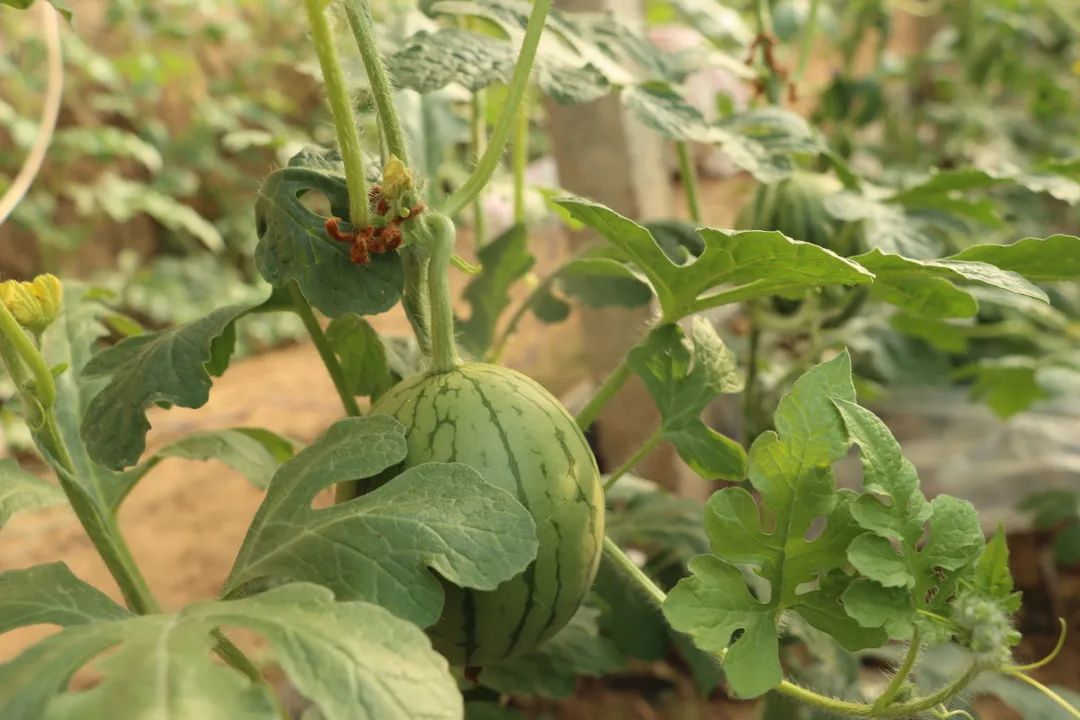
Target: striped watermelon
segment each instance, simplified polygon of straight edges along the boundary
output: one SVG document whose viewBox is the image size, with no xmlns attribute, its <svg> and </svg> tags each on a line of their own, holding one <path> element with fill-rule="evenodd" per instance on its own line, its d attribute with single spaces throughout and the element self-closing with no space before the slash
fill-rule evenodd
<svg viewBox="0 0 1080 720">
<path fill-rule="evenodd" d="M 479 471 L 487 481 L 514 494 L 531 513 L 537 525 L 539 544 L 538 558 L 523 573 L 488 593 L 446 585 L 446 601 L 442 618 L 428 631 L 435 646 L 453 665 L 483 666 L 531 649 L 560 630 L 574 614 L 593 582 L 600 556 L 604 528 L 603 495 L 595 460 L 580 430 L 562 405 L 542 387 L 521 373 L 491 364 L 467 363 L 447 372 L 416 375 L 400 383 L 377 402 L 371 413 L 392 415 L 404 424 L 408 430 L 406 467 L 432 461 L 467 463 Z"/>
</svg>

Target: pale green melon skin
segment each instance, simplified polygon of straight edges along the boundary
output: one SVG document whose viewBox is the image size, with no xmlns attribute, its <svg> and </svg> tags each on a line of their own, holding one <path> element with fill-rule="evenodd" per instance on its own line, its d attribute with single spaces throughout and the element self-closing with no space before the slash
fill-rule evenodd
<svg viewBox="0 0 1080 720">
<path fill-rule="evenodd" d="M 485 666 L 528 651 L 560 630 L 576 611 L 593 583 L 600 559 L 604 529 L 603 492 L 595 459 L 577 424 L 557 399 L 530 378 L 501 366 L 469 362 L 449 372 L 412 376 L 393 388 L 373 406 L 371 413 L 392 415 L 407 427 L 407 468 L 426 462 L 462 462 L 478 470 L 486 481 L 513 494 L 531 513 L 536 523 L 539 546 L 537 559 L 522 573 L 491 592 L 462 589 L 445 582 L 446 600 L 442 618 L 428 631 L 434 645 L 453 664 L 466 667 Z"/>
</svg>

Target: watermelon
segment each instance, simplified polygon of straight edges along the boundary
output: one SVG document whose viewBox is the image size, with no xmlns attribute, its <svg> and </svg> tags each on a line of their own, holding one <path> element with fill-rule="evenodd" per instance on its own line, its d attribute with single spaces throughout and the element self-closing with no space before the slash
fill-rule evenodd
<svg viewBox="0 0 1080 720">
<path fill-rule="evenodd" d="M 491 591 L 464 589 L 445 583 L 446 599 L 442 616 L 429 631 L 433 644 L 452 664 L 467 667 L 485 666 L 530 650 L 562 628 L 574 614 L 592 585 L 600 558 L 604 528 L 604 501 L 596 461 L 575 421 L 552 395 L 527 376 L 501 366 L 468 362 L 447 371 L 412 376 L 393 388 L 376 403 L 371 414 L 391 414 L 407 427 L 407 468 L 426 462 L 463 462 L 477 469 L 488 482 L 512 493 L 535 519 L 539 544 L 538 557 L 524 572 Z"/>
</svg>

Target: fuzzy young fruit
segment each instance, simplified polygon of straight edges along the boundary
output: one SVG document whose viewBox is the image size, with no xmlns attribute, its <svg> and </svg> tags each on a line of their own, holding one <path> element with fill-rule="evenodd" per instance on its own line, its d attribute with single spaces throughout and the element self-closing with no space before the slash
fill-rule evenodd
<svg viewBox="0 0 1080 720">
<path fill-rule="evenodd" d="M 447 597 L 441 619 L 428 631 L 436 648 L 453 664 L 467 667 L 487 665 L 531 649 L 560 630 L 574 614 L 592 585 L 600 557 L 604 528 L 603 495 L 595 460 L 580 430 L 562 405 L 541 386 L 520 373 L 492 364 L 466 363 L 446 372 L 417 375 L 402 382 L 378 401 L 371 413 L 392 415 L 407 427 L 407 468 L 426 462 L 463 462 L 477 469 L 488 482 L 512 493 L 531 513 L 536 523 L 539 543 L 538 557 L 524 572 L 490 592 L 461 589 L 444 582 Z M 497 550 L 498 537 L 489 540 Z"/>
</svg>

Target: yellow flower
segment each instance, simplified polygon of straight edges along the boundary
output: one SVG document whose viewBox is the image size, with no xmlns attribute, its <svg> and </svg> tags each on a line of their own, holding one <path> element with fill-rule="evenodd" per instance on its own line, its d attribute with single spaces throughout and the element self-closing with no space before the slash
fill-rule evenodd
<svg viewBox="0 0 1080 720">
<path fill-rule="evenodd" d="M 60 281 L 50 273 L 37 276 L 33 281 L 23 281 L 9 280 L 0 284 L 0 300 L 8 309 L 20 325 L 36 333 L 40 333 L 54 321 L 59 314 L 62 303 L 62 287 Z"/>
<path fill-rule="evenodd" d="M 391 155 L 383 170 L 382 194 L 391 201 L 401 200 L 402 195 L 414 187 L 414 180 L 409 170 L 400 159 L 395 156 Z"/>
</svg>

